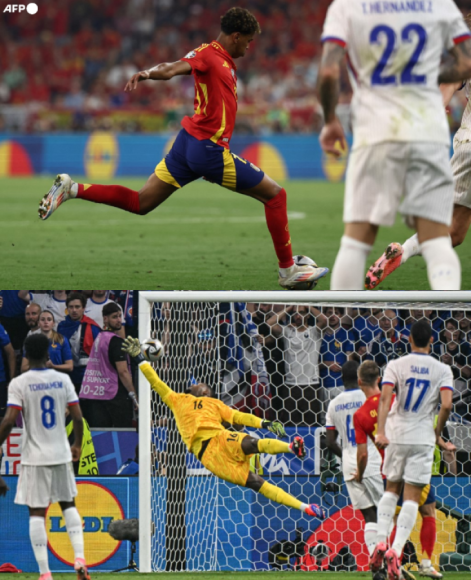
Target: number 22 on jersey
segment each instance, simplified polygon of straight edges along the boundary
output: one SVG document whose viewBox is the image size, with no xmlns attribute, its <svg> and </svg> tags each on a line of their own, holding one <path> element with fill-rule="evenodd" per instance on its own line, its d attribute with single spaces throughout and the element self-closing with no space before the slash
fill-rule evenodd
<svg viewBox="0 0 471 580">
<path fill-rule="evenodd" d="M 385 37 L 386 43 L 383 53 L 373 72 L 371 79 L 371 85 L 398 85 L 397 76 L 393 74 L 389 75 L 384 75 L 386 67 L 390 64 L 397 45 L 397 38 L 395 30 L 387 25 L 378 25 L 372 29 L 370 36 L 370 44 L 379 44 L 381 39 Z M 416 43 L 415 48 L 409 60 L 403 69 L 399 79 L 400 84 L 426 84 L 426 76 L 414 74 L 413 71 L 418 62 L 427 40 L 427 32 L 419 23 L 411 23 L 404 27 L 401 32 L 401 43 Z"/>
</svg>

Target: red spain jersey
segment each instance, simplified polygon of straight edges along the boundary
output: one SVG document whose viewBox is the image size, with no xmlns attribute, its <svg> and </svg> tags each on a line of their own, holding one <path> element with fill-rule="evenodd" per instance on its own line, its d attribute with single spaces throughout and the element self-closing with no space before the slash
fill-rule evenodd
<svg viewBox="0 0 471 580">
<path fill-rule="evenodd" d="M 191 117 L 185 116 L 181 124 L 188 133 L 199 140 L 209 139 L 225 148 L 229 148 L 229 144 L 234 128 L 237 109 L 237 85 L 236 66 L 227 51 L 217 41 L 213 41 L 209 44 L 204 44 L 189 53 L 181 60 L 189 63 L 192 68 L 192 73 L 195 79 L 195 95 L 194 106 L 195 114 Z"/>
<path fill-rule="evenodd" d="M 366 444 L 368 436 L 374 442 L 377 431 L 378 423 L 378 410 L 380 395 L 378 394 L 367 398 L 363 405 L 353 414 L 353 421 L 355 433 L 355 439 L 357 444 Z M 384 461 L 384 449 L 378 449 L 381 455 L 383 463 Z M 391 406 L 394 401 L 395 395 L 392 396 Z"/>
</svg>

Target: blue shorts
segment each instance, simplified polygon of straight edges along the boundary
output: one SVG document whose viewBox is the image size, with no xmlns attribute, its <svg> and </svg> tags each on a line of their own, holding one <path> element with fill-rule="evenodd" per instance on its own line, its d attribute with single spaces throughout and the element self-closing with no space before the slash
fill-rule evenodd
<svg viewBox="0 0 471 580">
<path fill-rule="evenodd" d="M 189 134 L 186 130 L 182 129 L 177 136 L 172 148 L 166 156 L 155 168 L 155 173 L 162 181 L 180 188 L 201 177 L 232 190 L 243 191 L 256 186 L 263 180 L 264 172 L 248 161 L 232 153 L 227 149 L 209 140 L 199 140 Z"/>
</svg>

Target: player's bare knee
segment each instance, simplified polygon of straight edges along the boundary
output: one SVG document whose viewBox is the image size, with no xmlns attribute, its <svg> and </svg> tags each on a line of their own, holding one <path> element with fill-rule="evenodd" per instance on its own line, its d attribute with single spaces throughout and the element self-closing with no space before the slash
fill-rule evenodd
<svg viewBox="0 0 471 580">
<path fill-rule="evenodd" d="M 432 502 L 424 505 L 419 506 L 419 511 L 422 517 L 435 517 L 436 502 Z"/>
<path fill-rule="evenodd" d="M 462 244 L 463 243 L 467 232 L 466 232 L 461 229 L 455 229 L 453 228 L 450 232 L 450 236 L 452 243 L 452 247 L 456 247 Z"/>
<path fill-rule="evenodd" d="M 246 482 L 245 487 L 246 487 L 253 490 L 254 491 L 259 492 L 265 481 L 262 477 L 257 474 L 250 472 Z"/>
<path fill-rule="evenodd" d="M 259 452 L 258 447 L 258 439 L 248 436 L 243 439 L 243 440 L 241 444 L 242 451 L 243 451 L 245 455 L 251 455 Z"/>
</svg>

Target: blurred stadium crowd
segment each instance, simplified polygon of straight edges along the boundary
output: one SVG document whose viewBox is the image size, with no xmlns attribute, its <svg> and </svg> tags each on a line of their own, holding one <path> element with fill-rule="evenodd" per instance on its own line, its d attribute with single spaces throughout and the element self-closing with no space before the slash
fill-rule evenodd
<svg viewBox="0 0 471 580">
<path fill-rule="evenodd" d="M 177 78 L 165 83 L 142 82 L 136 92 L 124 94 L 123 87 L 132 74 L 160 63 L 175 61 L 194 48 L 218 36 L 220 16 L 235 3 L 224 0 L 65 0 L 60 3 L 49 1 L 41 3 L 37 15 L 4 13 L 0 23 L 0 130 L 34 132 L 107 129 L 128 132 L 176 130 L 183 115 L 192 113 L 194 90 L 192 77 Z M 254 12 L 261 24 L 262 34 L 255 41 L 246 57 L 237 61 L 239 108 L 236 132 L 249 134 L 270 133 L 308 133 L 320 130 L 322 116 L 315 90 L 320 51 L 320 35 L 329 0 L 305 3 L 294 0 L 240 0 L 237 4 Z M 345 70 L 338 114 L 348 128 L 351 90 Z M 454 129 L 459 125 L 465 95 L 457 95 L 450 106 L 450 121 Z M 471 11 L 470 0 L 458 0 L 458 5 L 466 12 Z"/>
</svg>

